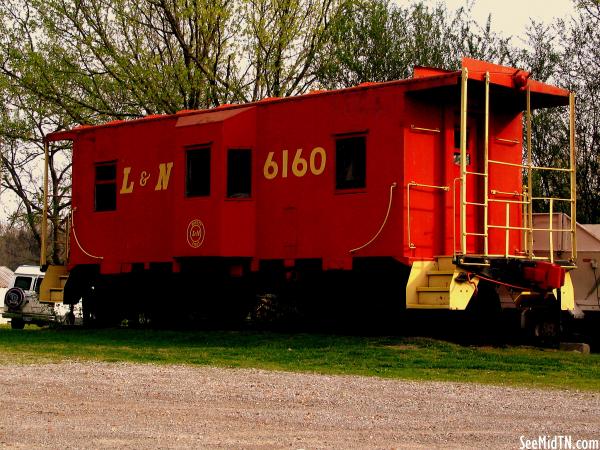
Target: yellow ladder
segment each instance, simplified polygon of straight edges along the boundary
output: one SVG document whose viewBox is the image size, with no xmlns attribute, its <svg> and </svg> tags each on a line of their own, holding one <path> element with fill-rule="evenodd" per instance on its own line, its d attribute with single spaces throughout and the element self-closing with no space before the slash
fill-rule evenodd
<svg viewBox="0 0 600 450">
<path fill-rule="evenodd" d="M 531 91 L 528 85 L 526 92 L 526 114 L 527 160 L 525 165 L 489 159 L 489 122 L 490 110 L 489 93 L 490 75 L 487 71 L 485 75 L 484 132 L 484 172 L 467 171 L 467 105 L 468 69 L 463 67 L 461 79 L 460 132 L 460 179 L 460 211 L 459 218 L 460 240 L 460 250 L 454 242 L 453 249 L 455 255 L 468 256 L 467 243 L 467 236 L 481 236 L 484 241 L 483 255 L 473 255 L 487 257 L 510 257 L 548 260 L 554 263 L 553 241 L 555 233 L 570 233 L 572 242 L 571 263 L 576 260 L 576 184 L 575 151 L 575 98 L 572 92 L 569 97 L 570 130 L 569 155 L 569 168 L 533 166 L 531 133 L 532 127 L 531 102 Z M 489 194 L 512 194 L 489 189 L 489 164 L 511 166 L 518 170 L 525 170 L 528 182 L 518 200 L 512 200 L 496 198 L 489 198 Z M 535 170 L 567 172 L 570 174 L 570 198 L 548 197 L 533 197 L 533 174 Z M 570 202 L 571 223 L 569 228 L 553 228 L 553 217 L 555 202 Z M 467 176 L 478 176 L 484 179 L 483 202 L 467 202 Z M 534 202 L 549 202 L 549 228 L 533 228 Z M 535 257 L 533 249 L 533 231 L 547 232 L 550 248 L 549 257 Z M 505 254 L 489 254 L 489 229 L 500 229 L 505 231 Z M 467 207 L 482 207 L 484 212 L 483 217 L 483 230 L 467 230 Z M 490 224 L 488 214 L 489 204 L 494 202 L 506 204 L 505 224 Z M 511 254 L 509 246 L 509 235 L 511 230 L 517 230 L 523 233 L 525 254 Z M 511 204 L 523 204 L 524 216 L 523 226 L 511 226 L 510 209 Z M 516 144 L 518 141 L 509 141 Z"/>
</svg>

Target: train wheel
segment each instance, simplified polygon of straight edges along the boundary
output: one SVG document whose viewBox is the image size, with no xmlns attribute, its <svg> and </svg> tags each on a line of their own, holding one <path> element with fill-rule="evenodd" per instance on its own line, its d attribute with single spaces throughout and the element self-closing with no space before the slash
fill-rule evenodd
<svg viewBox="0 0 600 450">
<path fill-rule="evenodd" d="M 96 309 L 95 300 L 92 294 L 82 298 L 82 315 L 83 325 L 87 327 L 91 327 L 97 325 L 96 316 Z"/>
<path fill-rule="evenodd" d="M 529 338 L 533 340 L 535 344 L 546 345 L 552 345 L 556 344 L 560 337 L 561 333 L 561 329 L 559 317 L 559 313 L 553 308 L 531 308 L 524 311 L 524 322 L 525 330 Z"/>
<path fill-rule="evenodd" d="M 482 341 L 482 343 L 494 343 L 501 339 L 503 334 L 502 323 L 502 310 L 498 294 L 494 286 L 488 283 L 480 282 L 476 293 L 467 306 L 467 312 L 466 319 L 468 323 L 467 327 L 464 331 L 470 332 L 473 337 Z"/>
<path fill-rule="evenodd" d="M 549 318 L 544 318 L 538 322 L 534 326 L 533 331 L 533 335 L 537 338 L 542 340 L 555 339 L 559 337 L 560 331 L 560 326 L 556 320 L 552 320 Z"/>
<path fill-rule="evenodd" d="M 15 329 L 20 330 L 24 329 L 25 323 L 22 319 L 13 318 L 11 321 L 11 329 Z"/>
</svg>

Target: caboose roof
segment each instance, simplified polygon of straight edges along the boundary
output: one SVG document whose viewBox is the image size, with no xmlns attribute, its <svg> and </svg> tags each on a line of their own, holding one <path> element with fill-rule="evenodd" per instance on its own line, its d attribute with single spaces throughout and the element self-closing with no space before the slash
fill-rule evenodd
<svg viewBox="0 0 600 450">
<path fill-rule="evenodd" d="M 254 102 L 242 104 L 225 104 L 206 110 L 182 110 L 175 114 L 159 115 L 151 115 L 130 120 L 117 120 L 94 126 L 81 125 L 72 129 L 48 134 L 45 141 L 74 140 L 78 134 L 104 128 L 125 126 L 150 121 L 189 117 L 183 120 L 198 123 L 207 122 L 201 119 L 201 115 L 210 115 L 210 119 L 206 116 L 207 120 L 211 122 L 224 120 L 242 110 L 252 106 L 261 106 L 267 104 L 298 101 L 315 96 L 326 96 L 358 91 L 376 89 L 403 84 L 408 92 L 436 92 L 445 96 L 460 94 L 461 71 L 449 71 L 441 69 L 416 66 L 412 78 L 394 81 L 362 83 L 353 87 L 335 90 L 316 90 L 300 96 L 277 98 L 267 98 Z M 491 97 L 508 104 L 525 106 L 526 86 L 531 89 L 531 108 L 534 109 L 569 105 L 569 91 L 555 86 L 530 79 L 530 73 L 523 70 L 463 57 L 462 66 L 468 70 L 469 86 L 473 83 L 484 83 L 486 72 L 490 73 L 490 83 Z M 198 116 L 193 119 L 189 116 Z M 474 89 L 469 88 L 471 93 Z"/>
</svg>

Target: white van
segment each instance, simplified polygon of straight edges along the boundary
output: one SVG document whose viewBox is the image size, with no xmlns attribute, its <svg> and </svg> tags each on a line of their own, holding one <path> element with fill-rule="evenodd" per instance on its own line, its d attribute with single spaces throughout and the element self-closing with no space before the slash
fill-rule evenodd
<svg viewBox="0 0 600 450">
<path fill-rule="evenodd" d="M 51 322 L 69 324 L 80 324 L 82 319 L 81 308 L 79 304 L 71 311 L 70 307 L 61 303 L 43 302 L 39 301 L 40 288 L 44 275 L 38 266 L 24 265 L 18 267 L 4 297 L 4 306 L 3 317 L 11 320 L 11 329 L 23 329 L 26 324 L 46 325 Z"/>
</svg>

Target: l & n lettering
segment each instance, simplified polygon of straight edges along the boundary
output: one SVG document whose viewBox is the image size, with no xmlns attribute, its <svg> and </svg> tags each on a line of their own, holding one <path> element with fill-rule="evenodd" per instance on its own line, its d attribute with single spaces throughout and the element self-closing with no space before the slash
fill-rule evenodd
<svg viewBox="0 0 600 450">
<path fill-rule="evenodd" d="M 159 163 L 157 181 L 154 190 L 156 191 L 165 190 L 168 188 L 171 171 L 174 162 L 168 162 L 166 163 Z M 127 194 L 132 193 L 135 187 L 135 182 L 130 179 L 132 167 L 123 167 L 123 179 L 120 194 Z M 144 171 L 142 171 L 140 175 L 139 185 L 144 187 L 152 175 Z"/>
</svg>

